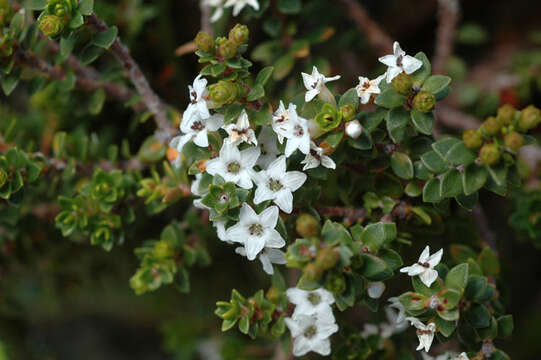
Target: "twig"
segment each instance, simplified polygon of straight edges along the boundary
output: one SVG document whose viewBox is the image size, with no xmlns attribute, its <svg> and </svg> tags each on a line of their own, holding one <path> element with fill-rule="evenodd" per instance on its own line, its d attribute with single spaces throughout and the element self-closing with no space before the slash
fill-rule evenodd
<svg viewBox="0 0 541 360">
<path fill-rule="evenodd" d="M 469 129 L 473 129 L 478 128 L 482 123 L 474 117 L 457 110 L 450 106 L 444 103 L 436 105 L 436 121 L 450 128 L 464 130 Z"/>
<path fill-rule="evenodd" d="M 366 209 L 362 208 L 347 207 L 331 206 L 317 206 L 316 209 L 320 214 L 324 216 L 337 217 L 342 217 L 346 219 L 352 223 L 357 223 L 355 222 L 362 221 L 366 216 Z"/>
<path fill-rule="evenodd" d="M 164 104 L 158 96 L 150 86 L 148 81 L 139 66 L 131 56 L 128 48 L 120 42 L 118 36 L 109 49 L 116 57 L 127 72 L 130 79 L 145 104 L 149 110 L 154 116 L 155 121 L 158 128 L 155 135 L 158 140 L 166 144 L 169 139 L 175 132 L 174 128 L 168 118 L 166 108 Z M 87 17 L 88 24 L 93 25 L 98 32 L 103 32 L 108 30 L 108 26 L 94 14 Z"/>
<path fill-rule="evenodd" d="M 369 42 L 376 50 L 378 54 L 385 55 L 389 53 L 392 48 L 393 43 L 391 37 L 372 19 L 370 17 L 364 8 L 355 0 L 339 0 L 345 9 L 349 18 L 353 20 L 361 31 L 365 33 Z"/>
<path fill-rule="evenodd" d="M 477 203 L 474 208 L 472 212 L 473 215 L 476 220 L 477 227 L 482 239 L 484 240 L 493 251 L 497 252 L 497 248 L 496 243 L 497 239 L 495 233 L 491 229 L 488 220 L 484 211 L 479 203 Z"/>
<path fill-rule="evenodd" d="M 453 51 L 457 25 L 459 18 L 460 9 L 458 0 L 438 0 L 438 13 L 439 25 L 437 29 L 435 52 L 432 65 L 433 71 L 435 73 L 445 73 L 445 67 Z"/>
<path fill-rule="evenodd" d="M 213 35 L 213 33 L 212 26 L 210 21 L 211 15 L 211 10 L 209 6 L 203 1 L 200 2 L 201 18 L 201 30 L 210 34 Z"/>
<path fill-rule="evenodd" d="M 195 42 L 191 41 L 189 42 L 184 44 L 178 47 L 175 51 L 175 55 L 178 56 L 183 56 L 183 55 L 195 52 L 197 49 Z"/>
</svg>

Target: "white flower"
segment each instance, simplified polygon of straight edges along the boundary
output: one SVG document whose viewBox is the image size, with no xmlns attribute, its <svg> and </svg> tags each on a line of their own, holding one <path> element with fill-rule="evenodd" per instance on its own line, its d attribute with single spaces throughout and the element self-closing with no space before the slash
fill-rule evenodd
<svg viewBox="0 0 541 360">
<path fill-rule="evenodd" d="M 251 179 L 252 169 L 255 165 L 260 154 L 260 151 L 258 147 L 250 147 L 240 152 L 237 147 L 228 143 L 224 143 L 220 151 L 219 157 L 207 161 L 206 166 L 206 171 L 212 175 L 220 175 L 227 182 L 233 182 L 241 187 L 245 189 L 250 189 L 254 186 Z"/>
<path fill-rule="evenodd" d="M 220 19 L 223 14 L 224 0 L 202 0 L 203 5 L 215 8 L 214 12 L 211 17 L 210 20 L 211 22 L 215 22 Z"/>
<path fill-rule="evenodd" d="M 225 140 L 231 144 L 238 145 L 243 142 L 250 144 L 257 145 L 257 140 L 255 136 L 254 130 L 250 128 L 249 118 L 245 110 L 242 110 L 241 114 L 237 120 L 237 122 L 223 126 L 223 129 L 228 133 L 229 137 Z"/>
<path fill-rule="evenodd" d="M 433 357 L 428 354 L 423 352 L 421 354 L 423 358 L 423 360 L 449 360 L 453 354 L 449 352 L 446 352 L 437 356 Z"/>
<path fill-rule="evenodd" d="M 200 186 L 203 174 L 195 174 L 196 179 L 192 182 L 190 190 L 193 195 L 200 197 L 201 198 L 195 199 L 194 198 L 193 204 L 196 208 L 203 209 L 209 209 L 208 207 L 203 204 L 202 203 L 202 197 L 203 197 L 208 194 L 209 191 L 208 188 L 204 189 L 201 189 Z"/>
<path fill-rule="evenodd" d="M 318 72 L 318 70 L 314 65 L 313 70 L 311 75 L 305 73 L 301 73 L 303 80 L 305 88 L 308 90 L 305 96 L 305 102 L 309 102 L 318 95 L 321 91 L 323 86 L 328 82 L 338 80 L 341 76 L 338 75 L 333 77 L 328 78 Z"/>
<path fill-rule="evenodd" d="M 333 322 L 335 321 L 331 306 L 335 301 L 333 294 L 325 289 L 321 288 L 311 291 L 306 291 L 296 287 L 294 288 L 289 288 L 286 292 L 288 298 L 290 302 L 296 305 L 293 317 L 300 315 L 312 315 L 317 316 L 318 319 L 324 319 L 329 322 Z"/>
<path fill-rule="evenodd" d="M 417 328 L 417 335 L 419 340 L 419 344 L 416 350 L 424 349 L 427 353 L 429 351 L 434 338 L 434 336 L 436 329 L 436 325 L 431 322 L 427 325 L 424 324 L 416 318 L 412 317 L 407 317 L 406 320 L 410 321 L 411 325 Z"/>
<path fill-rule="evenodd" d="M 266 169 L 272 161 L 274 161 L 280 153 L 277 147 L 276 142 L 276 138 L 269 127 L 263 126 L 258 137 L 258 145 L 261 151 L 261 154 L 257 161 L 256 165 L 259 165 L 262 169 Z"/>
<path fill-rule="evenodd" d="M 273 264 L 283 265 L 287 263 L 284 252 L 278 249 L 269 248 L 265 248 L 259 253 L 258 257 L 263 267 L 263 269 L 267 274 L 272 275 L 274 274 Z M 246 251 L 244 247 L 237 247 L 234 251 L 238 254 L 246 257 Z"/>
<path fill-rule="evenodd" d="M 380 331 L 379 327 L 375 324 L 365 323 L 363 327 L 363 329 L 360 334 L 362 338 L 366 339 L 368 337 L 372 335 L 378 335 Z"/>
<path fill-rule="evenodd" d="M 257 0 L 227 0 L 224 6 L 225 7 L 233 7 L 233 16 L 237 16 L 243 8 L 247 5 L 251 6 L 255 11 L 259 10 L 259 4 Z"/>
<path fill-rule="evenodd" d="M 415 276 L 419 275 L 420 280 L 428 287 L 436 280 L 438 276 L 438 272 L 434 268 L 441 260 L 443 252 L 443 249 L 441 249 L 437 252 L 430 256 L 429 246 L 426 246 L 419 258 L 418 262 L 410 266 L 400 269 L 400 272 L 406 273 L 410 276 Z"/>
<path fill-rule="evenodd" d="M 396 313 L 388 306 L 385 310 L 387 318 L 387 322 L 381 324 L 381 336 L 384 338 L 388 338 L 397 333 L 401 332 L 406 329 L 408 325 L 407 321 L 403 320 L 401 323 L 397 321 L 398 317 Z"/>
<path fill-rule="evenodd" d="M 330 341 L 329 337 L 334 333 L 338 331 L 338 326 L 333 322 L 323 319 L 319 319 L 315 316 L 299 315 L 292 318 L 286 318 L 285 322 L 290 331 L 293 338 L 293 355 L 298 357 L 306 354 L 311 351 L 313 351 L 321 355 L 325 356 L 331 353 Z"/>
<path fill-rule="evenodd" d="M 396 309 L 398 313 L 395 317 L 396 324 L 399 325 L 405 322 L 405 308 L 401 302 L 399 301 L 398 297 L 392 297 L 387 300 L 391 303 L 388 307 Z"/>
<path fill-rule="evenodd" d="M 288 214 L 292 212 L 293 206 L 293 197 L 292 193 L 302 186 L 307 179 L 307 175 L 298 171 L 294 171 L 286 172 L 286 157 L 282 155 L 271 163 L 267 169 L 254 174 L 253 177 L 257 186 L 254 197 L 254 203 L 258 204 L 271 199 L 283 211 Z"/>
<path fill-rule="evenodd" d="M 223 124 L 224 116 L 219 114 L 214 114 L 207 118 L 203 118 L 197 111 L 189 118 L 184 118 L 180 125 L 180 129 L 183 134 L 175 137 L 170 141 L 170 146 L 176 149 L 179 155 L 177 158 L 179 158 L 185 144 L 192 140 L 197 146 L 204 147 L 208 147 L 209 144 L 208 139 L 208 131 L 217 131 Z"/>
<path fill-rule="evenodd" d="M 388 68 L 386 74 L 386 80 L 388 84 L 397 76 L 404 71 L 407 74 L 411 74 L 417 70 L 424 64 L 419 60 L 411 56 L 406 54 L 400 47 L 399 43 L 395 41 L 393 45 L 393 55 L 386 55 L 379 58 L 379 61 L 389 67 Z"/>
<path fill-rule="evenodd" d="M 200 118 L 206 119 L 210 117 L 210 115 L 205 98 L 204 97 L 207 93 L 206 84 L 207 86 L 207 80 L 200 75 L 198 75 L 194 80 L 193 85 L 188 85 L 190 98 L 190 103 L 187 108 L 183 115 L 183 120 L 190 122 L 192 116 L 197 116 L 198 114 Z"/>
<path fill-rule="evenodd" d="M 279 211 L 276 206 L 272 206 L 266 209 L 258 215 L 248 204 L 243 203 L 240 212 L 239 222 L 235 225 L 227 229 L 226 234 L 227 238 L 232 241 L 243 244 L 246 252 L 246 257 L 250 260 L 254 260 L 259 253 L 265 248 L 281 248 L 285 245 L 285 241 L 275 229 L 279 215 Z"/>
<path fill-rule="evenodd" d="M 469 358 L 465 352 L 463 352 L 457 356 L 456 360 L 469 360 Z"/>
<path fill-rule="evenodd" d="M 292 103 L 289 104 L 288 109 L 285 108 L 284 104 L 281 100 L 279 107 L 273 114 L 272 119 L 272 127 L 277 136 L 281 145 L 283 142 L 284 138 L 288 136 L 291 130 L 292 125 L 293 121 L 291 120 L 292 116 L 295 120 L 297 116 L 298 116 L 296 112 L 296 105 Z"/>
<path fill-rule="evenodd" d="M 373 94 L 375 95 L 380 94 L 379 84 L 383 78 L 385 78 L 386 74 L 383 74 L 375 79 L 371 80 L 365 77 L 359 77 L 359 83 L 356 87 L 356 90 L 362 104 L 367 104 Z"/>
<path fill-rule="evenodd" d="M 297 115 L 296 111 L 291 112 L 291 110 L 289 110 L 290 116 L 291 126 L 288 132 L 285 136 L 287 138 L 287 142 L 286 147 L 284 152 L 287 157 L 291 156 L 297 149 L 305 154 L 309 154 L 310 150 L 310 134 L 308 128 L 308 124 L 307 120 Z"/>
<path fill-rule="evenodd" d="M 345 125 L 345 134 L 354 139 L 357 139 L 362 133 L 363 128 L 362 127 L 358 120 L 354 120 L 347 122 Z"/>
<path fill-rule="evenodd" d="M 384 283 L 382 282 L 370 282 L 368 286 L 368 290 L 367 291 L 370 298 L 376 299 L 380 298 L 384 291 L 386 287 Z"/>
<path fill-rule="evenodd" d="M 315 168 L 321 165 L 327 168 L 334 169 L 336 168 L 336 165 L 332 159 L 328 156 L 324 155 L 323 149 L 319 147 L 312 141 L 310 144 L 310 152 L 308 153 L 303 161 L 301 161 L 301 164 L 305 164 L 303 171 L 310 169 Z"/>
<path fill-rule="evenodd" d="M 216 229 L 218 238 L 222 241 L 232 244 L 233 242 L 228 238 L 225 226 L 226 225 L 226 221 L 215 221 L 214 220 L 213 225 Z"/>
</svg>

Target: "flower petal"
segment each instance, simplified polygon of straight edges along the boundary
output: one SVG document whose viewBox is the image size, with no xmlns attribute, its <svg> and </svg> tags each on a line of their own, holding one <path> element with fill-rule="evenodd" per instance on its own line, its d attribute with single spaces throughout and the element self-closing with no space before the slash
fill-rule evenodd
<svg viewBox="0 0 541 360">
<path fill-rule="evenodd" d="M 289 189 L 293 192 L 297 190 L 303 185 L 307 178 L 307 175 L 302 172 L 298 171 L 292 171 L 286 173 L 282 180 L 282 183 Z"/>
<path fill-rule="evenodd" d="M 438 273 L 436 270 L 430 269 L 426 269 L 424 272 L 419 275 L 420 280 L 428 287 L 430 287 L 434 281 L 438 278 Z"/>
<path fill-rule="evenodd" d="M 262 225 L 267 228 L 271 229 L 275 228 L 277 223 L 279 212 L 277 207 L 275 206 L 270 206 L 259 214 L 259 218 Z"/>
<path fill-rule="evenodd" d="M 440 250 L 430 256 L 427 260 L 428 263 L 432 268 L 439 264 L 441 260 L 443 253 L 443 249 L 440 249 Z"/>
</svg>

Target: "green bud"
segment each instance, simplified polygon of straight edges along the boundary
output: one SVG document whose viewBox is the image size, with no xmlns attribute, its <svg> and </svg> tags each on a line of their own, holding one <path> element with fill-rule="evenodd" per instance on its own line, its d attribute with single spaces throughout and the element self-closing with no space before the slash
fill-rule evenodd
<svg viewBox="0 0 541 360">
<path fill-rule="evenodd" d="M 237 99 L 239 91 L 238 85 L 234 83 L 229 81 L 222 80 L 217 83 L 212 85 L 208 87 L 209 93 L 209 99 L 213 102 L 218 106 L 226 104 L 231 103 Z"/>
<path fill-rule="evenodd" d="M 497 116 L 497 120 L 503 125 L 510 125 L 514 118 L 516 111 L 516 109 L 512 106 L 508 104 L 506 104 L 498 109 Z"/>
<path fill-rule="evenodd" d="M 54 15 L 60 17 L 65 17 L 71 14 L 78 5 L 76 0 L 48 0 L 45 10 L 48 15 Z"/>
<path fill-rule="evenodd" d="M 7 182 L 8 178 L 8 174 L 7 173 L 4 169 L 0 169 L 0 188 L 4 186 Z"/>
<path fill-rule="evenodd" d="M 392 79 L 392 85 L 394 90 L 400 94 L 405 95 L 409 95 L 410 92 L 413 84 L 413 82 L 412 78 L 408 75 L 404 73 L 402 73 Z"/>
<path fill-rule="evenodd" d="M 328 247 L 321 249 L 316 257 L 316 264 L 324 271 L 330 269 L 335 266 L 339 259 L 340 259 L 340 255 L 338 253 L 334 248 Z"/>
<path fill-rule="evenodd" d="M 355 106 L 351 104 L 346 104 L 348 105 L 343 105 L 340 109 L 340 111 L 344 120 L 345 121 L 349 121 L 353 119 L 355 117 L 356 113 Z"/>
<path fill-rule="evenodd" d="M 249 37 L 249 30 L 247 26 L 239 24 L 237 24 L 230 30 L 229 35 L 229 40 L 238 46 L 239 46 L 247 42 Z"/>
<path fill-rule="evenodd" d="M 434 108 L 436 100 L 433 94 L 430 93 L 426 91 L 421 91 L 414 97 L 413 102 L 413 106 L 419 111 L 424 113 L 429 112 Z"/>
<path fill-rule="evenodd" d="M 508 134 L 504 137 L 504 142 L 507 148 L 508 148 L 514 152 L 518 152 L 518 151 L 524 144 L 524 140 L 523 136 L 516 132 L 512 132 Z"/>
<path fill-rule="evenodd" d="M 163 240 L 160 240 L 154 244 L 153 251 L 153 256 L 159 259 L 164 259 L 171 258 L 174 256 L 175 252 L 173 246 L 167 242 Z"/>
<path fill-rule="evenodd" d="M 489 143 L 491 144 L 486 144 L 481 148 L 479 153 L 481 162 L 482 163 L 486 165 L 493 165 L 499 162 L 501 154 L 500 149 L 498 145 L 494 143 Z"/>
<path fill-rule="evenodd" d="M 219 56 L 220 56 L 225 60 L 227 60 L 233 58 L 236 54 L 238 49 L 238 45 L 233 42 L 229 40 L 225 40 L 219 45 L 218 52 Z"/>
<path fill-rule="evenodd" d="M 309 214 L 302 214 L 297 218 L 296 225 L 296 229 L 298 234 L 304 238 L 308 239 L 319 235 L 320 231 L 320 225 L 316 218 Z"/>
<path fill-rule="evenodd" d="M 316 115 L 315 120 L 316 122 L 323 131 L 329 131 L 334 129 L 339 126 L 342 120 L 342 113 L 336 110 L 336 108 L 330 104 L 326 103 L 323 106 L 319 114 Z"/>
<path fill-rule="evenodd" d="M 205 52 L 210 52 L 214 50 L 215 43 L 213 37 L 209 34 L 206 32 L 200 31 L 197 35 L 194 41 L 198 49 L 199 50 Z"/>
<path fill-rule="evenodd" d="M 538 126 L 541 121 L 541 113 L 539 109 L 532 105 L 530 105 L 521 111 L 521 117 L 520 115 L 519 125 L 520 129 L 526 131 L 534 128 Z"/>
<path fill-rule="evenodd" d="M 483 140 L 481 135 L 478 131 L 471 129 L 464 131 L 463 136 L 463 141 L 466 147 L 473 149 L 479 148 L 483 143 Z"/>
<path fill-rule="evenodd" d="M 318 281 L 321 279 L 323 272 L 321 268 L 314 263 L 309 263 L 302 270 L 303 274 L 302 278 L 309 281 Z"/>
<path fill-rule="evenodd" d="M 325 284 L 325 288 L 330 291 L 334 294 L 339 294 L 343 293 L 346 289 L 346 280 L 345 278 L 342 274 L 336 273 L 330 276 L 327 280 Z"/>
<path fill-rule="evenodd" d="M 482 128 L 487 135 L 492 136 L 497 135 L 501 129 L 502 128 L 502 124 L 494 117 L 490 117 L 485 120 L 485 121 L 482 126 Z"/>
<path fill-rule="evenodd" d="M 55 15 L 45 15 L 40 19 L 39 27 L 43 34 L 48 37 L 53 37 L 58 35 L 64 30 L 64 25 L 62 19 Z"/>
</svg>

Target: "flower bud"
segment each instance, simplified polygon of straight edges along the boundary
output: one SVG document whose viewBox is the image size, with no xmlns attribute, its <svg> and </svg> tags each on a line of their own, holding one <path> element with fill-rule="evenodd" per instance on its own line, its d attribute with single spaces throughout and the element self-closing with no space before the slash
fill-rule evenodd
<svg viewBox="0 0 541 360">
<path fill-rule="evenodd" d="M 514 118 L 516 111 L 516 110 L 512 105 L 506 104 L 498 109 L 497 116 L 497 120 L 503 125 L 510 125 Z"/>
<path fill-rule="evenodd" d="M 0 188 L 2 188 L 6 183 L 8 179 L 8 175 L 6 171 L 4 169 L 0 169 Z"/>
<path fill-rule="evenodd" d="M 77 1 L 71 0 L 47 0 L 47 4 L 45 9 L 47 14 L 51 15 L 55 15 L 59 17 L 65 17 L 71 14 L 77 5 Z"/>
<path fill-rule="evenodd" d="M 321 249 L 318 253 L 316 257 L 316 264 L 324 271 L 330 269 L 335 266 L 338 261 L 341 258 L 335 248 L 326 247 Z"/>
<path fill-rule="evenodd" d="M 238 86 L 232 82 L 228 81 L 221 80 L 221 81 L 208 87 L 209 95 L 209 99 L 217 105 L 220 106 L 235 101 L 238 95 Z"/>
<path fill-rule="evenodd" d="M 333 274 L 327 280 L 325 284 L 325 288 L 330 291 L 334 294 L 339 294 L 343 293 L 346 289 L 347 288 L 346 284 L 346 280 L 344 276 L 341 274 Z"/>
<path fill-rule="evenodd" d="M 174 249 L 172 245 L 162 239 L 154 244 L 153 251 L 152 253 L 156 258 L 161 259 L 165 259 L 173 257 L 174 253 Z"/>
<path fill-rule="evenodd" d="M 367 292 L 369 297 L 375 299 L 379 299 L 385 290 L 386 288 L 385 284 L 382 282 L 370 282 L 368 286 Z"/>
<path fill-rule="evenodd" d="M 247 42 L 249 37 L 249 30 L 247 26 L 239 24 L 237 24 L 230 30 L 229 35 L 229 40 L 238 46 L 239 46 Z"/>
<path fill-rule="evenodd" d="M 463 141 L 466 147 L 473 149 L 479 148 L 483 143 L 482 135 L 477 131 L 472 129 L 468 129 L 470 130 L 465 130 L 463 134 Z"/>
<path fill-rule="evenodd" d="M 58 35 L 64 30 L 64 25 L 62 19 L 55 15 L 45 15 L 40 19 L 39 27 L 43 34 L 48 37 L 53 37 Z"/>
<path fill-rule="evenodd" d="M 238 47 L 238 45 L 233 42 L 229 40 L 225 40 L 219 45 L 218 50 L 218 54 L 225 60 L 231 59 L 232 58 L 236 55 Z"/>
<path fill-rule="evenodd" d="M 481 163 L 487 165 L 493 165 L 497 163 L 500 159 L 501 153 L 500 155 L 500 150 L 497 144 L 493 143 L 489 143 L 491 144 L 486 144 L 481 148 L 479 153 L 480 157 Z"/>
<path fill-rule="evenodd" d="M 516 132 L 512 132 L 508 134 L 504 137 L 504 142 L 507 148 L 508 148 L 514 152 L 518 152 L 518 151 L 524 144 L 524 140 L 523 136 Z"/>
<path fill-rule="evenodd" d="M 524 131 L 532 129 L 539 125 L 541 121 L 541 113 L 539 109 L 532 105 L 530 105 L 521 111 L 521 117 L 520 115 L 519 125 L 520 129 L 524 130 Z"/>
<path fill-rule="evenodd" d="M 302 214 L 297 218 L 296 225 L 296 229 L 298 234 L 304 238 L 308 239 L 319 235 L 320 231 L 320 225 L 316 218 L 309 214 Z"/>
<path fill-rule="evenodd" d="M 352 120 L 354 121 L 347 122 L 345 125 L 345 131 L 348 136 L 354 139 L 357 139 L 362 133 L 362 127 L 358 120 Z"/>
<path fill-rule="evenodd" d="M 485 120 L 485 121 L 482 126 L 482 128 L 487 135 L 492 136 L 497 135 L 500 130 L 502 126 L 500 122 L 494 117 L 490 117 Z"/>
<path fill-rule="evenodd" d="M 321 268 L 314 263 L 309 263 L 304 267 L 302 271 L 303 273 L 302 277 L 304 280 L 313 281 L 319 281 L 321 278 L 323 273 Z"/>
<path fill-rule="evenodd" d="M 408 75 L 404 73 L 402 73 L 392 79 L 392 85 L 394 90 L 400 94 L 405 95 L 409 95 L 410 92 L 413 84 L 413 82 L 412 78 Z"/>
<path fill-rule="evenodd" d="M 326 103 L 323 106 L 320 112 L 316 115 L 315 120 L 320 127 L 325 131 L 329 131 L 334 129 L 339 126 L 342 120 L 342 113 L 336 110 L 336 108 L 330 104 Z"/>
<path fill-rule="evenodd" d="M 198 49 L 199 50 L 205 52 L 210 52 L 214 49 L 215 43 L 213 38 L 210 34 L 206 32 L 200 31 L 196 36 L 194 41 Z"/>
<path fill-rule="evenodd" d="M 434 95 L 426 91 L 421 91 L 414 97 L 413 102 L 413 106 L 419 111 L 424 113 L 429 112 L 434 108 L 436 100 L 435 99 Z"/>
<path fill-rule="evenodd" d="M 343 105 L 340 109 L 341 114 L 342 112 L 342 116 L 345 121 L 349 121 L 353 119 L 355 117 L 356 109 L 355 111 L 355 106 L 351 104 L 346 104 L 348 105 Z"/>
</svg>

